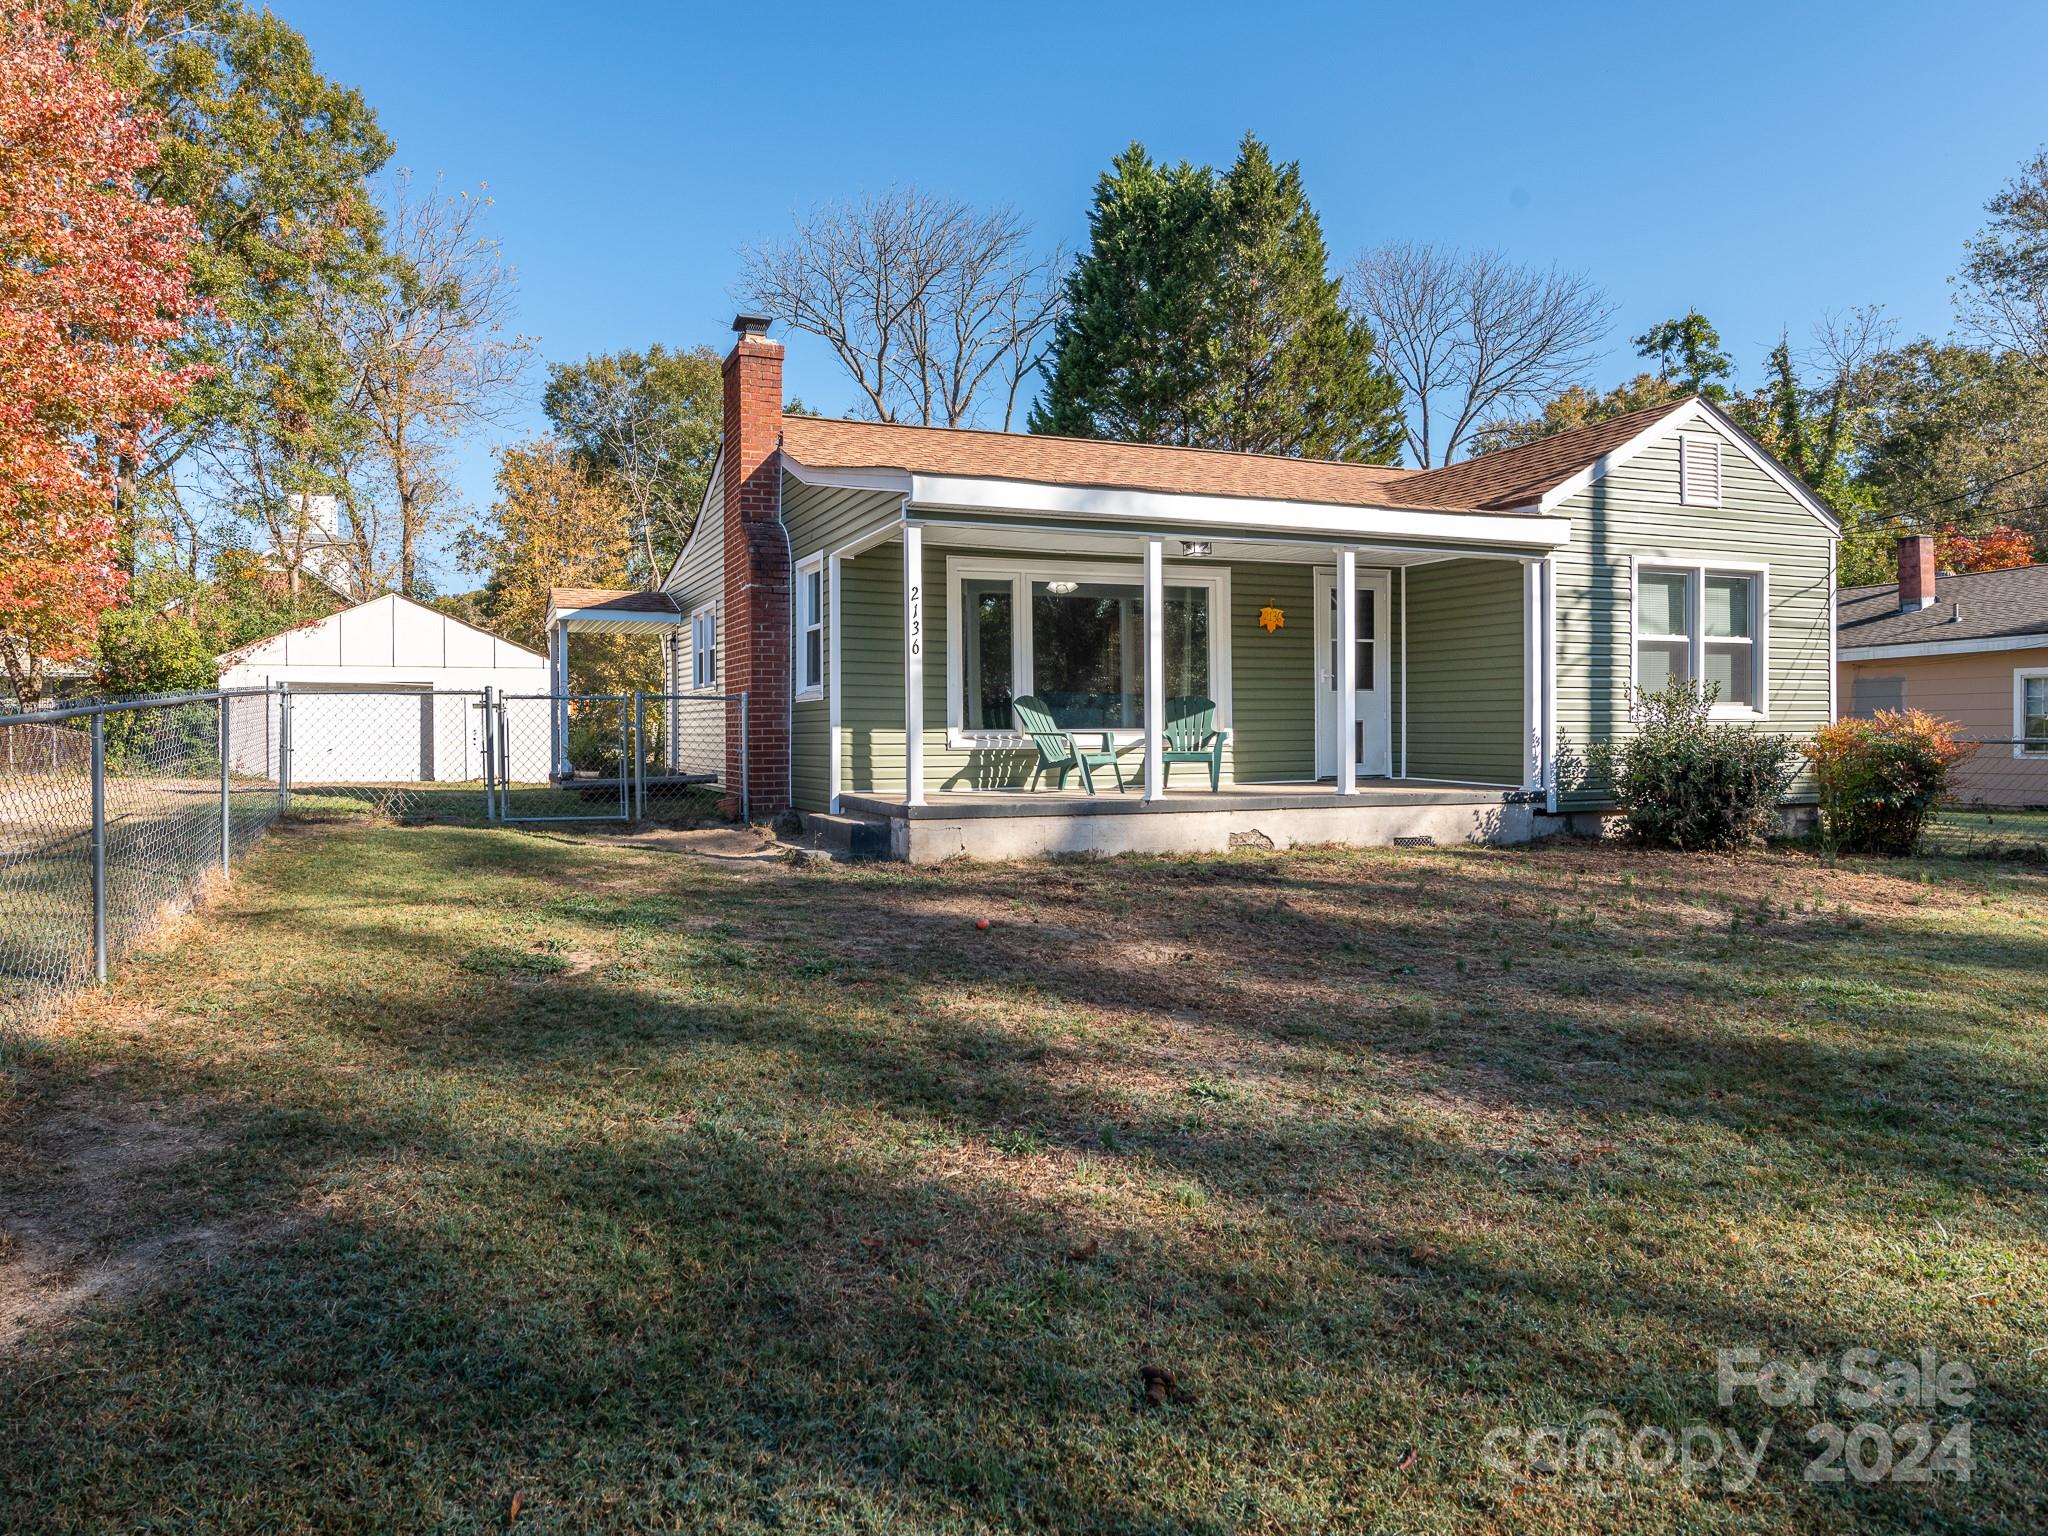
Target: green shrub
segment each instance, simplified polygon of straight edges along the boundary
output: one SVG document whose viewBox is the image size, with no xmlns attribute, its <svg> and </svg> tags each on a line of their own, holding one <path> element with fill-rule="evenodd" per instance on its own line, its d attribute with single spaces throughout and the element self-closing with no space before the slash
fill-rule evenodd
<svg viewBox="0 0 2048 1536">
<path fill-rule="evenodd" d="M 1674 679 L 1660 692 L 1638 691 L 1634 713 L 1635 734 L 1618 741 L 1595 743 L 1587 753 L 1588 766 L 1607 784 L 1635 836 L 1646 843 L 1688 851 L 1725 850 L 1759 843 L 1771 828 L 1773 813 L 1792 779 L 1797 750 L 1789 740 L 1747 727 L 1710 723 L 1714 692 L 1700 693 L 1683 679 Z"/>
<path fill-rule="evenodd" d="M 1949 772 L 1976 749 L 1958 738 L 1956 724 L 1917 710 L 1876 712 L 1872 719 L 1842 719 L 1823 728 L 1801 749 L 1814 770 L 1821 794 L 1822 836 L 1829 846 L 1848 851 L 1894 856 L 1910 856 L 1947 791 Z"/>
</svg>

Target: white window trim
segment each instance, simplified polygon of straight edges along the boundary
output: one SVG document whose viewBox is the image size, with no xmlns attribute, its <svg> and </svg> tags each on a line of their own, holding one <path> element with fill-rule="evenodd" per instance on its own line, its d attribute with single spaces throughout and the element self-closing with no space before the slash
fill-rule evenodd
<svg viewBox="0 0 2048 1536">
<path fill-rule="evenodd" d="M 2013 757 L 2037 761 L 2048 754 L 2048 749 L 2030 749 L 2023 744 L 2027 737 L 2025 722 L 2025 697 L 2026 685 L 2029 680 L 2048 679 L 2048 668 L 2028 667 L 2013 669 Z"/>
<path fill-rule="evenodd" d="M 825 698 L 826 648 L 827 624 L 824 573 L 824 554 L 820 551 L 799 561 L 794 568 L 791 609 L 792 625 L 792 682 L 794 702 L 816 702 Z M 820 660 L 819 677 L 806 683 L 803 675 L 807 654 L 807 635 L 814 628 L 820 636 Z M 816 572 L 819 582 L 819 606 L 815 619 L 807 622 L 803 609 L 807 576 Z"/>
<path fill-rule="evenodd" d="M 717 686 L 717 603 L 710 603 L 693 610 L 690 616 L 691 678 L 689 692 L 715 691 Z M 699 682 L 699 657 L 709 657 L 708 678 Z M 711 636 L 711 644 L 707 647 L 702 641 L 707 622 Z"/>
<path fill-rule="evenodd" d="M 1017 749 L 1030 746 L 1030 737 L 1015 731 L 968 730 L 964 724 L 964 650 L 961 644 L 964 583 L 970 579 L 1009 579 L 1013 593 L 1012 678 L 1020 693 L 1029 693 L 1031 629 L 1028 595 L 1031 582 L 1056 580 L 1109 581 L 1143 587 L 1143 559 L 1124 562 L 1019 558 L 947 557 L 946 697 L 948 747 L 957 750 Z M 1227 567 L 1167 563 L 1165 585 L 1207 588 L 1211 607 L 1209 671 L 1221 730 L 1231 728 L 1230 572 Z M 1118 744 L 1142 742 L 1143 730 L 1134 727 L 1111 732 Z"/>
<path fill-rule="evenodd" d="M 1679 453 L 1680 505 L 1718 507 L 1723 504 L 1724 490 L 1723 484 L 1724 464 L 1723 439 L 1717 434 L 1682 431 L 1678 434 Z M 1710 447 L 1714 455 L 1711 495 L 1694 481 L 1705 478 L 1695 473 L 1692 455 Z"/>
<path fill-rule="evenodd" d="M 1682 572 L 1688 576 L 1689 671 L 1696 686 L 1705 672 L 1704 580 L 1710 574 L 1752 577 L 1756 582 L 1754 653 L 1756 707 L 1717 702 L 1709 712 L 1711 719 L 1738 722 L 1762 721 L 1769 718 L 1769 648 L 1770 617 L 1768 564 L 1682 554 L 1645 554 L 1630 556 L 1630 578 L 1627 667 L 1629 707 L 1634 707 L 1639 661 L 1640 580 L 1645 572 Z"/>
</svg>

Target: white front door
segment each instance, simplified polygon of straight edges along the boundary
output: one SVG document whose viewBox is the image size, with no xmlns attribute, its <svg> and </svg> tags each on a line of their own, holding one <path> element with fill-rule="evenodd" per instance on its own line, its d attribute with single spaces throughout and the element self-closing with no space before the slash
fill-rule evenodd
<svg viewBox="0 0 2048 1536">
<path fill-rule="evenodd" d="M 1359 570 L 1356 581 L 1356 758 L 1359 774 L 1391 776 L 1388 618 L 1391 599 L 1391 573 L 1385 570 Z M 1337 675 L 1334 568 L 1319 568 L 1315 574 L 1316 639 L 1316 770 L 1318 777 L 1334 777 L 1338 768 L 1335 735 Z"/>
</svg>

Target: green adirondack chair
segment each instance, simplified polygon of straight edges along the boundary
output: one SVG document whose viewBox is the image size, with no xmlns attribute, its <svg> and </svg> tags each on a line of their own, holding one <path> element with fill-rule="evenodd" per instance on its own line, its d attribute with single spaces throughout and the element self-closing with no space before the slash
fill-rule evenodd
<svg viewBox="0 0 2048 1536">
<path fill-rule="evenodd" d="M 1216 728 L 1216 706 L 1213 700 L 1198 696 L 1182 696 L 1167 700 L 1162 773 L 1163 781 L 1170 782 L 1171 766 L 1177 762 L 1208 764 L 1213 792 L 1219 791 L 1223 747 L 1230 734 Z"/>
<path fill-rule="evenodd" d="M 1018 729 L 1030 737 L 1039 753 L 1039 771 L 1054 773 L 1054 789 L 1064 789 L 1068 771 L 1078 768 L 1087 793 L 1094 795 L 1093 770 L 1107 766 L 1114 772 L 1119 791 L 1125 788 L 1112 732 L 1106 731 L 1086 733 L 1100 736 L 1101 750 L 1082 748 L 1079 733 L 1057 725 L 1049 708 L 1037 697 L 1026 695 L 1012 700 L 1012 713 Z"/>
</svg>

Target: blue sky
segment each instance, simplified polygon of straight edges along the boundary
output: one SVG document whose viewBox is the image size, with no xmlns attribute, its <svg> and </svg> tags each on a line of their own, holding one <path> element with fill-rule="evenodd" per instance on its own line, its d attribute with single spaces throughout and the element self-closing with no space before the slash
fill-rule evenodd
<svg viewBox="0 0 2048 1536">
<path fill-rule="evenodd" d="M 520 276 L 520 323 L 550 360 L 653 342 L 725 345 L 740 244 L 780 234 L 799 207 L 900 181 L 981 203 L 1011 203 L 1050 240 L 1081 244 L 1093 181 L 1133 137 L 1161 156 L 1224 163 L 1247 128 L 1300 165 L 1337 265 L 1368 245 L 1401 238 L 1498 247 L 1523 260 L 1586 270 L 1619 305 L 1601 383 L 1634 370 L 1626 336 L 1693 305 L 1713 318 L 1746 378 L 1785 326 L 1797 342 L 1824 312 L 1881 301 L 1909 335 L 1949 327 L 1948 278 L 1987 198 L 2048 135 L 2038 82 L 2048 57 L 2048 4 L 1466 5 L 882 6 L 458 3 L 453 0 L 270 0 L 311 42 L 323 70 L 363 89 L 398 147 L 394 163 L 461 184 L 489 183 L 496 227 Z M 820 345 L 792 336 L 788 385 L 815 408 L 840 413 L 852 392 Z M 464 456 L 462 485 L 479 508 L 490 501 L 490 457 L 482 444 Z"/>
</svg>

